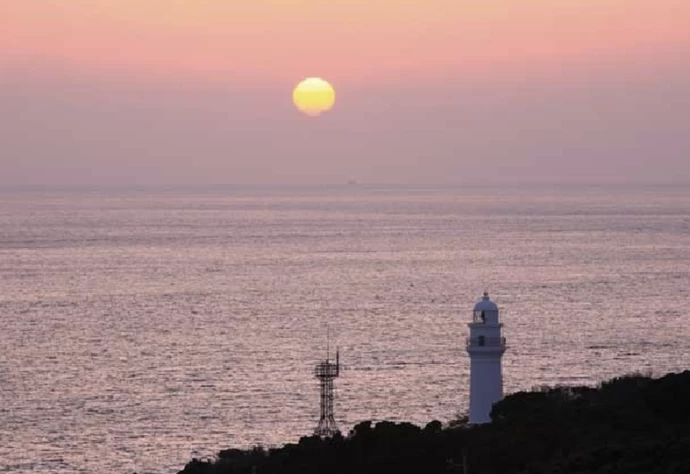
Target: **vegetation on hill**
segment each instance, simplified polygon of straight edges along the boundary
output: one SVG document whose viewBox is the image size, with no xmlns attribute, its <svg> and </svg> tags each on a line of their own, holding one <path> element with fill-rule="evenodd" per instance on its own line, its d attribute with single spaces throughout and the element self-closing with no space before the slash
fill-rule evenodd
<svg viewBox="0 0 690 474">
<path fill-rule="evenodd" d="M 298 443 L 268 450 L 259 447 L 249 450 L 228 449 L 220 452 L 214 461 L 191 460 L 179 474 L 377 474 L 384 472 L 425 474 L 450 473 L 485 474 L 494 473 L 557 474 L 561 473 L 690 474 L 690 370 L 656 379 L 639 375 L 630 375 L 613 379 L 596 387 L 556 387 L 512 394 L 494 406 L 491 424 L 474 426 L 458 423 L 446 427 L 434 420 L 422 428 L 408 423 L 364 422 L 357 424 L 347 437 L 338 435 L 330 439 L 303 436 Z"/>
</svg>

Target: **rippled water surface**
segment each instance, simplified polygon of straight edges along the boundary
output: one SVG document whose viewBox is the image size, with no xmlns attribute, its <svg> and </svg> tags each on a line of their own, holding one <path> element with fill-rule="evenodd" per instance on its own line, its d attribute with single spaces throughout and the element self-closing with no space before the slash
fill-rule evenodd
<svg viewBox="0 0 690 474">
<path fill-rule="evenodd" d="M 290 443 L 313 430 L 318 416 L 318 385 L 312 367 L 325 355 L 328 332 L 332 346 L 339 346 L 344 368 L 337 382 L 336 416 L 344 432 L 361 420 L 447 421 L 467 410 L 468 362 L 463 346 L 472 306 L 486 288 L 502 308 L 509 349 L 504 357 L 505 388 L 510 392 L 545 384 L 592 384 L 612 376 L 638 371 L 660 374 L 690 367 L 690 192 L 680 188 L 577 188 L 399 189 L 352 186 L 340 188 L 299 190 L 29 191 L 0 193 L 0 471 L 35 473 L 175 473 L 192 457 L 208 457 L 223 448 Z"/>
</svg>

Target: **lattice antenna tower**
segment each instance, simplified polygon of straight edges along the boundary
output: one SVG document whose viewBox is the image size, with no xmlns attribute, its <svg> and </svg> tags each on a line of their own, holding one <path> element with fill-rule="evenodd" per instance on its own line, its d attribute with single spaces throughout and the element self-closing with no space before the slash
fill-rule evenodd
<svg viewBox="0 0 690 474">
<path fill-rule="evenodd" d="M 330 437 L 339 432 L 334 416 L 334 379 L 339 376 L 339 350 L 336 348 L 336 356 L 335 363 L 330 361 L 330 335 L 328 330 L 327 339 L 327 350 L 326 359 L 315 366 L 315 377 L 319 380 L 320 386 L 320 416 L 318 424 L 314 432 L 315 435 L 323 438 Z"/>
</svg>

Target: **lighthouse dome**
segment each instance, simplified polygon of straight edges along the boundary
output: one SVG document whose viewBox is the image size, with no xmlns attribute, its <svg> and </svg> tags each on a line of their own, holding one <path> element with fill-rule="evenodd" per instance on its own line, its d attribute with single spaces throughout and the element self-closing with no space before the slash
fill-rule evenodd
<svg viewBox="0 0 690 474">
<path fill-rule="evenodd" d="M 498 311 L 498 306 L 494 302 L 490 300 L 488 292 L 484 292 L 481 300 L 475 305 L 474 310 L 475 312 L 479 312 L 483 311 L 488 312 L 494 312 Z"/>
</svg>

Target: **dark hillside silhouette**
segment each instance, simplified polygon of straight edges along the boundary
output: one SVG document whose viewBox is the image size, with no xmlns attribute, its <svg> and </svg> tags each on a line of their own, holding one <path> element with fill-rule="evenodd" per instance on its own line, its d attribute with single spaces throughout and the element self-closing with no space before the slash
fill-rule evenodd
<svg viewBox="0 0 690 474">
<path fill-rule="evenodd" d="M 423 428 L 408 423 L 364 422 L 357 424 L 346 437 L 338 435 L 330 439 L 303 437 L 297 443 L 274 449 L 222 450 L 215 461 L 192 460 L 179 474 L 367 474 L 392 473 L 543 474 L 619 473 L 624 474 L 690 474 L 690 370 L 656 379 L 639 375 L 624 376 L 602 383 L 600 387 L 556 387 L 512 394 L 494 406 L 491 424 L 470 427 L 461 423 L 444 429 L 439 421 L 432 421 Z"/>
</svg>

